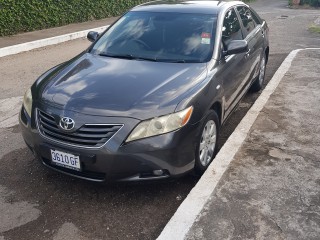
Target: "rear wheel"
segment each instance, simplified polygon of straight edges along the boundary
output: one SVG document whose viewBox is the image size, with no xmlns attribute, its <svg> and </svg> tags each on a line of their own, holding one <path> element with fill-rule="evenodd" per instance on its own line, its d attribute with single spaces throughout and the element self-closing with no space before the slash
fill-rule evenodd
<svg viewBox="0 0 320 240">
<path fill-rule="evenodd" d="M 216 154 L 217 149 L 217 145 L 219 133 L 219 120 L 217 115 L 215 111 L 211 110 L 210 110 L 207 115 L 201 129 L 201 133 L 200 134 L 197 141 L 197 145 L 195 155 L 195 172 L 198 174 L 202 174 L 207 168 L 212 161 Z"/>
<path fill-rule="evenodd" d="M 260 91 L 262 89 L 264 82 L 265 77 L 266 63 L 266 55 L 264 54 L 260 62 L 259 74 L 258 76 L 251 87 L 251 91 L 256 92 Z"/>
</svg>

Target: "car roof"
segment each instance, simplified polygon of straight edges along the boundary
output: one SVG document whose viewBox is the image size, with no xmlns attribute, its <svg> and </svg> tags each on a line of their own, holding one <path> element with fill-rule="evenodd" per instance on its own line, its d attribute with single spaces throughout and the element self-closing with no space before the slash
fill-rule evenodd
<svg viewBox="0 0 320 240">
<path fill-rule="evenodd" d="M 158 1 L 154 1 L 142 4 L 132 9 L 131 11 L 136 11 L 159 12 L 166 12 L 189 13 L 197 13 L 217 15 L 222 8 L 234 5 L 244 4 L 240 1 L 227 1 L 229 0 L 221 1 L 199 0 L 160 0 Z"/>
</svg>

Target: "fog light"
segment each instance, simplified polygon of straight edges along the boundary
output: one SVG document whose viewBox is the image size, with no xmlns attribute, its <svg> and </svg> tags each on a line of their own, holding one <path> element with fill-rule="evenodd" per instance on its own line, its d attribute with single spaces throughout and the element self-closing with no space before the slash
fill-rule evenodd
<svg viewBox="0 0 320 240">
<path fill-rule="evenodd" d="M 154 170 L 153 173 L 155 176 L 159 176 L 163 175 L 164 171 L 162 170 Z"/>
</svg>

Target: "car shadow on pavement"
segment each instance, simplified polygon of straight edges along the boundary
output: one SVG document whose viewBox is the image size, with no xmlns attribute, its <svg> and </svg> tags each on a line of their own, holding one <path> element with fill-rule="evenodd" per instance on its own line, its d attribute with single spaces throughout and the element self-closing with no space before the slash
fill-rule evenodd
<svg viewBox="0 0 320 240">
<path fill-rule="evenodd" d="M 9 153 L 1 158 L 1 170 L 0 185 L 13 192 L 6 201 L 13 203 L 24 201 L 33 204 L 41 213 L 39 218 L 26 224 L 5 232 L 5 239 L 16 239 L 23 235 L 27 239 L 41 239 L 52 236 L 63 224 L 71 222 L 85 233 L 86 238 L 113 238 L 125 239 L 129 236 L 141 239 L 154 239 L 166 224 L 197 181 L 197 177 L 189 175 L 176 180 L 146 183 L 111 183 L 106 185 L 94 183 L 64 175 L 46 168 L 37 160 L 26 147 Z M 95 230 L 97 226 L 103 226 L 99 231 Z M 44 235 L 44 231 L 50 229 Z"/>
</svg>

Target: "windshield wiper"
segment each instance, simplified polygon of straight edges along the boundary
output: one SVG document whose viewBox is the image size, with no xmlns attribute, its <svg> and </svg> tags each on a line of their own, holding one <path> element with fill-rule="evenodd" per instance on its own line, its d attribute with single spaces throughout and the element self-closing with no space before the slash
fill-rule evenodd
<svg viewBox="0 0 320 240">
<path fill-rule="evenodd" d="M 117 58 L 135 60 L 141 60 L 152 61 L 156 62 L 158 60 L 155 58 L 151 58 L 135 56 L 130 54 L 117 54 L 100 53 L 99 56 L 103 56 L 108 57 Z"/>
<path fill-rule="evenodd" d="M 143 60 L 156 62 L 159 60 L 157 58 L 153 58 L 141 57 L 135 57 L 134 59 L 141 60 Z"/>
<path fill-rule="evenodd" d="M 177 63 L 198 63 L 202 61 L 196 60 L 192 60 L 186 59 L 188 60 L 182 59 L 164 59 L 152 58 L 137 56 L 135 56 L 131 54 L 115 54 L 103 53 L 99 53 L 99 56 L 103 56 L 108 57 L 125 59 L 134 60 L 141 60 L 157 62 Z"/>
<path fill-rule="evenodd" d="M 156 59 L 160 62 L 173 63 L 201 63 L 201 61 L 200 60 L 188 59 Z"/>
<path fill-rule="evenodd" d="M 176 60 L 164 60 L 164 62 L 175 63 L 186 63 L 187 61 L 182 59 L 178 59 Z"/>
</svg>

